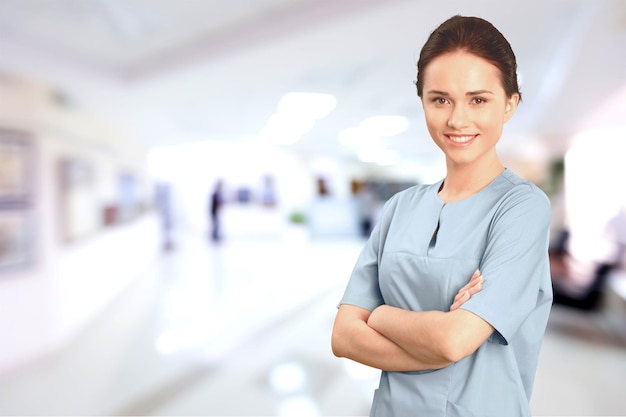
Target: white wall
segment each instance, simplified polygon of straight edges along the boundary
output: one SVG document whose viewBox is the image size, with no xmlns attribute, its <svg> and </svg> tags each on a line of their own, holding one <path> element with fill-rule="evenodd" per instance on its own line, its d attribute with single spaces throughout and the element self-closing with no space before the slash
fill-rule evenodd
<svg viewBox="0 0 626 417">
<path fill-rule="evenodd" d="M 59 228 L 58 161 L 65 157 L 79 158 L 90 164 L 94 170 L 94 181 L 90 196 L 93 200 L 94 216 L 98 221 L 101 205 L 115 201 L 117 189 L 117 176 L 120 171 L 135 171 L 141 181 L 147 181 L 144 177 L 144 156 L 140 148 L 101 122 L 71 110 L 58 108 L 46 88 L 25 80 L 3 78 L 0 85 L 0 128 L 24 132 L 30 135 L 34 149 L 35 163 L 29 174 L 35 186 L 33 191 L 32 216 L 33 240 L 29 243 L 33 262 L 23 267 L 0 271 L 0 372 L 9 370 L 50 352 L 69 340 L 74 334 L 89 323 L 90 319 L 122 289 L 140 275 L 155 258 L 160 245 L 159 224 L 154 213 L 149 211 L 133 221 L 108 228 L 99 228 L 73 242 L 63 242 Z"/>
</svg>

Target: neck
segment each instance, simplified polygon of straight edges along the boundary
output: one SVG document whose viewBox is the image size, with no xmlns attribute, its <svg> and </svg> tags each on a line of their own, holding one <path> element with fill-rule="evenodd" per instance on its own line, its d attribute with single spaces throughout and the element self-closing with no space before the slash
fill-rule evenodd
<svg viewBox="0 0 626 417">
<path fill-rule="evenodd" d="M 447 174 L 442 188 L 438 195 L 446 202 L 452 202 L 461 200 L 469 197 L 477 193 L 485 187 L 504 171 L 504 167 L 499 160 L 495 159 L 488 164 L 484 164 L 478 168 L 472 165 L 448 165 Z"/>
</svg>

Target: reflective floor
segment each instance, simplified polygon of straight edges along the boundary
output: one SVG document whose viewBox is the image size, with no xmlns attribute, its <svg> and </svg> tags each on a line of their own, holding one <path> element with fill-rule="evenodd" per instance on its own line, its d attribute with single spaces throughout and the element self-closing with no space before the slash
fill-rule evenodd
<svg viewBox="0 0 626 417">
<path fill-rule="evenodd" d="M 187 415 L 352 416 L 367 415 L 378 372 L 333 356 L 328 343 L 336 306 L 363 242 L 359 240 L 311 240 L 298 230 L 270 238 L 236 239 L 214 246 L 195 235 L 178 242 L 177 249 L 164 255 L 153 267 L 114 300 L 107 309 L 65 349 L 9 374 L 0 375 L 0 415 Z M 626 348 L 602 313 L 589 315 L 555 306 L 543 346 L 532 405 L 534 415 L 626 415 Z"/>
</svg>

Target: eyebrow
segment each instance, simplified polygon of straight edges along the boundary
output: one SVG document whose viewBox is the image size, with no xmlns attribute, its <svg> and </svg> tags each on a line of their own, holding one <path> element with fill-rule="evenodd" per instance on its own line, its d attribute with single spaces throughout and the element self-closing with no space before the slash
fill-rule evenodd
<svg viewBox="0 0 626 417">
<path fill-rule="evenodd" d="M 484 94 L 489 94 L 493 95 L 494 93 L 488 90 L 478 90 L 474 91 L 470 91 L 465 94 L 467 96 L 474 96 Z M 431 94 L 438 95 L 447 96 L 451 95 L 447 92 L 438 90 L 431 90 L 427 92 L 427 94 Z"/>
</svg>

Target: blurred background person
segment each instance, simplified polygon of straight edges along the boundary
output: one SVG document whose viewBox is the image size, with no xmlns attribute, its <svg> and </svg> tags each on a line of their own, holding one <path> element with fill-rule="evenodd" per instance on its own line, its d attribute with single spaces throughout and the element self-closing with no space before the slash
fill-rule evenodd
<svg viewBox="0 0 626 417">
<path fill-rule="evenodd" d="M 211 233 L 210 231 L 211 240 L 216 243 L 222 240 L 222 212 L 224 203 L 223 186 L 223 179 L 218 179 L 215 184 L 210 195 L 209 202 L 209 214 Z"/>
</svg>

